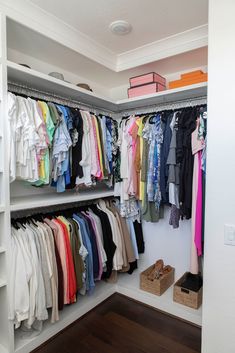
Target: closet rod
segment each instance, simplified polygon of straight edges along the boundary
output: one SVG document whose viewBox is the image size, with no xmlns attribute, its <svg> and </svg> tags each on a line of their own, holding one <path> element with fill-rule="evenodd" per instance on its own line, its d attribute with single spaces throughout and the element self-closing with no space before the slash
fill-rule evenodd
<svg viewBox="0 0 235 353">
<path fill-rule="evenodd" d="M 45 101 L 49 101 L 58 104 L 64 105 L 73 108 L 78 108 L 83 110 L 87 110 L 87 109 L 95 114 L 100 114 L 109 116 L 114 115 L 114 111 L 106 110 L 104 111 L 98 107 L 93 105 L 86 104 L 76 100 L 70 99 L 65 98 L 48 92 L 38 90 L 34 88 L 29 87 L 25 85 L 9 81 L 8 82 L 8 91 L 15 93 L 20 95 L 21 94 L 32 97 L 36 99 L 40 99 Z"/>
<path fill-rule="evenodd" d="M 126 116 L 142 114 L 154 113 L 159 112 L 165 110 L 174 110 L 192 106 L 203 105 L 207 104 L 207 97 L 205 96 L 199 96 L 199 97 L 188 99 L 190 98 L 179 100 L 176 102 L 170 102 L 166 103 L 166 102 L 149 106 L 147 107 L 142 107 L 138 109 L 134 109 L 126 110 L 116 114 L 116 118 L 121 118 Z"/>
</svg>

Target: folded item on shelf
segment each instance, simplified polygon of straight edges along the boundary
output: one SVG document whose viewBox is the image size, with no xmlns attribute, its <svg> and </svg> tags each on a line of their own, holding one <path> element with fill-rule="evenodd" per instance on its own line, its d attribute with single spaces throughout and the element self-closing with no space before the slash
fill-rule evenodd
<svg viewBox="0 0 235 353">
<path fill-rule="evenodd" d="M 87 90 L 93 92 L 93 91 L 88 84 L 84 83 L 77 83 L 79 84 L 75 85 L 79 87 Z"/>
<path fill-rule="evenodd" d="M 208 78 L 207 73 L 203 73 L 203 72 L 199 70 L 190 73 L 182 74 L 180 79 L 169 82 L 169 89 L 172 89 L 181 87 L 185 86 L 199 83 L 204 82 L 206 82 Z"/>
<path fill-rule="evenodd" d="M 181 75 L 181 79 L 189 79 L 197 77 L 205 73 L 201 70 L 195 70 L 193 71 L 182 74 Z"/>
<path fill-rule="evenodd" d="M 27 68 L 31 69 L 31 68 L 28 64 L 20 63 L 18 64 Z"/>
<path fill-rule="evenodd" d="M 62 73 L 56 72 L 50 72 L 48 75 L 57 79 L 63 80 L 64 82 L 64 77 Z"/>
<path fill-rule="evenodd" d="M 63 81 L 69 83 L 70 83 L 70 82 L 64 79 L 64 75 L 62 73 L 56 72 L 52 72 L 48 74 L 50 76 Z"/>
</svg>

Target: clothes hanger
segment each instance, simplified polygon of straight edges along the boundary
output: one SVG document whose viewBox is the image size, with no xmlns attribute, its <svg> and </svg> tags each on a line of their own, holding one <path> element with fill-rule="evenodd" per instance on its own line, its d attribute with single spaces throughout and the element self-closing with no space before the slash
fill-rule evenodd
<svg viewBox="0 0 235 353">
<path fill-rule="evenodd" d="M 149 120 L 148 119 L 149 124 L 155 124 L 155 121 L 152 120 L 156 117 L 157 117 L 157 114 L 152 114 L 154 115 L 150 115 Z"/>
<path fill-rule="evenodd" d="M 38 227 L 38 226 L 35 222 L 35 221 L 32 217 L 28 220 L 30 225 L 31 222 L 35 227 L 39 228 Z"/>
<path fill-rule="evenodd" d="M 12 226 L 16 229 L 19 230 L 17 229 L 21 229 L 20 228 L 17 223 L 17 220 L 13 219 L 11 221 Z"/>
</svg>

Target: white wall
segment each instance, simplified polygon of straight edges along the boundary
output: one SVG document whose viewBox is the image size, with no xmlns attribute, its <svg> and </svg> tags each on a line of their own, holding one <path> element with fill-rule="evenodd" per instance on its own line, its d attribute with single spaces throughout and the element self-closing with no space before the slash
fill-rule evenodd
<svg viewBox="0 0 235 353">
<path fill-rule="evenodd" d="M 202 353 L 235 353 L 235 247 L 224 245 L 224 223 L 235 224 L 235 105 L 235 13 L 235 0 L 209 0 L 209 60 L 208 64 L 209 74 L 208 111 L 209 115 L 208 128 L 208 154 L 207 177 L 206 208 L 205 246 L 204 279 L 203 328 Z"/>
<path fill-rule="evenodd" d="M 149 266 L 156 262 L 156 260 L 162 258 L 167 266 L 168 264 L 176 268 L 175 278 L 177 279 L 182 276 L 184 272 L 189 271 L 191 242 L 191 221 L 188 220 L 180 221 L 180 226 L 178 229 L 174 229 L 169 225 L 170 209 L 169 207 L 165 207 L 164 215 L 164 219 L 162 219 L 157 223 L 143 222 L 143 229 L 145 241 L 145 254 L 141 258 L 139 265 L 141 269 L 145 269 Z"/>
<path fill-rule="evenodd" d="M 207 72 L 207 65 L 193 66 L 194 65 L 189 63 L 191 62 L 187 62 L 187 67 L 186 69 L 182 69 L 179 71 L 174 72 L 169 74 L 165 73 L 164 76 L 166 78 L 167 86 L 168 88 L 168 83 L 171 81 L 180 79 L 181 74 L 196 70 L 202 70 L 203 72 Z M 127 83 L 124 85 L 117 86 L 112 88 L 110 91 L 110 95 L 111 99 L 115 100 L 119 100 L 128 98 L 128 89 L 130 86 L 129 82 L 127 79 Z M 138 71 L 140 75 L 147 72 L 151 72 L 151 71 L 151 70 L 147 70 L 142 71 Z M 159 72 L 157 68 L 156 68 L 152 70 L 152 72 L 153 71 L 158 72 Z M 157 63 L 156 61 L 156 65 L 157 67 Z M 173 70 L 173 65 L 172 68 Z"/>
</svg>

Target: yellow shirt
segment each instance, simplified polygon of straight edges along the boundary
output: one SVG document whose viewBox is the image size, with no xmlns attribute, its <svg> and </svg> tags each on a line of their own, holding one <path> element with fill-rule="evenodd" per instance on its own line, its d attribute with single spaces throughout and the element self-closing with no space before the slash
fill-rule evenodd
<svg viewBox="0 0 235 353">
<path fill-rule="evenodd" d="M 57 218 L 64 223 L 68 231 L 69 236 L 69 240 L 71 241 L 70 236 L 71 236 L 70 231 L 70 225 L 66 219 L 65 217 L 61 216 L 57 217 Z"/>
<path fill-rule="evenodd" d="M 96 130 L 97 140 L 99 155 L 100 169 L 101 167 L 102 176 L 104 176 L 104 167 L 103 165 L 102 150 L 100 138 L 97 119 L 95 116 L 94 118 Z"/>
</svg>

